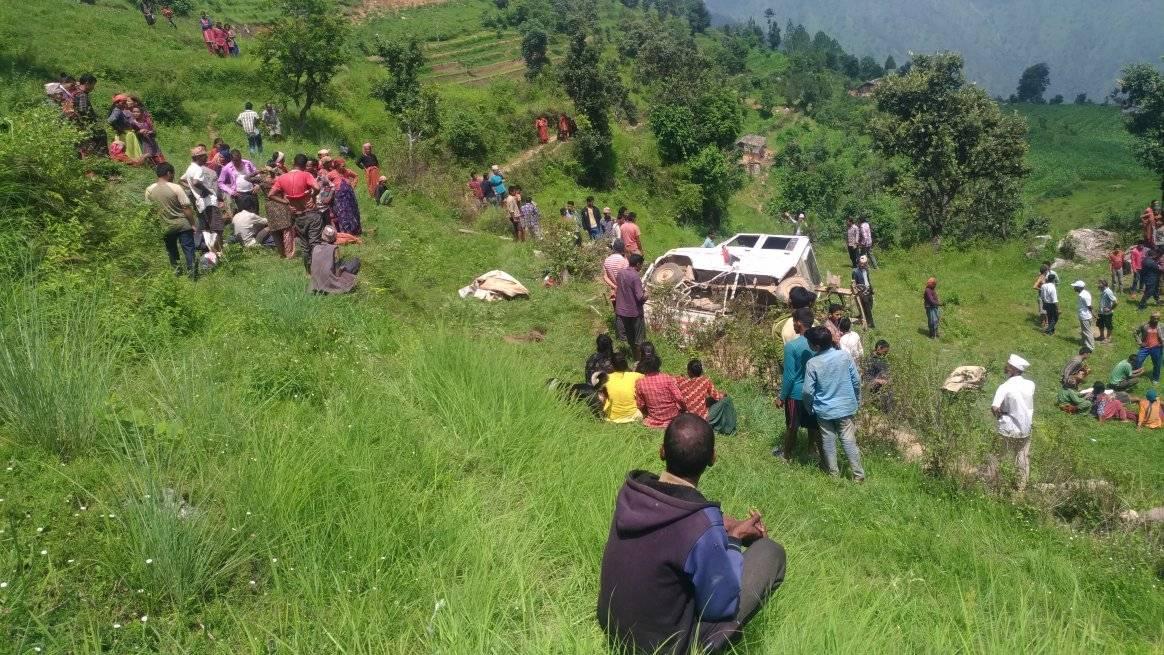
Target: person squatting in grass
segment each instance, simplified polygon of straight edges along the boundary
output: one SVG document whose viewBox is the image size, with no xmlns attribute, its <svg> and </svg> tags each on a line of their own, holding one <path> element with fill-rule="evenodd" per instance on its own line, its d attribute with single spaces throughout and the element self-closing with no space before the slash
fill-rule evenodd
<svg viewBox="0 0 1164 655">
<path fill-rule="evenodd" d="M 848 460 L 854 481 L 864 482 L 866 474 L 862 466 L 860 449 L 857 444 L 855 418 L 861 399 L 861 378 L 856 365 L 848 354 L 834 346 L 831 336 L 824 327 L 815 327 L 808 330 L 806 336 L 809 346 L 815 354 L 806 364 L 802 394 L 817 422 L 821 439 L 821 451 L 826 471 L 833 477 L 840 475 L 835 444 L 839 438 Z"/>
<path fill-rule="evenodd" d="M 1138 354 L 1134 353 L 1127 358 L 1116 363 L 1113 367 L 1110 374 L 1108 386 L 1117 391 L 1127 391 L 1135 386 L 1140 380 L 1144 372 L 1142 367 L 1136 369 Z"/>
<path fill-rule="evenodd" d="M 660 453 L 666 469 L 658 475 L 642 470 L 631 471 L 619 490 L 601 566 L 597 619 L 612 646 L 643 654 L 687 655 L 694 647 L 703 652 L 723 652 L 732 644 L 785 577 L 786 554 L 782 546 L 769 538 L 760 513 L 753 509 L 744 520 L 724 515 L 718 503 L 707 500 L 697 488 L 702 475 L 716 460 L 714 431 L 706 421 L 692 414 L 681 414 L 666 428 Z"/>
</svg>

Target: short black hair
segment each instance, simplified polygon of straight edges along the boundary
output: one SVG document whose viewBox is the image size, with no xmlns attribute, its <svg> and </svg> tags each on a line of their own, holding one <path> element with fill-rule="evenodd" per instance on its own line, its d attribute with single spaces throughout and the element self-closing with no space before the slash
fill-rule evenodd
<svg viewBox="0 0 1164 655">
<path fill-rule="evenodd" d="M 244 107 L 247 111 L 253 109 L 253 104 L 249 101 L 245 103 Z"/>
<path fill-rule="evenodd" d="M 1102 381 L 1096 381 L 1093 386 L 1093 398 L 1097 398 L 1105 392 L 1106 388 Z"/>
<path fill-rule="evenodd" d="M 629 211 L 625 218 L 631 222 L 635 222 L 637 218 L 637 213 L 633 211 Z"/>
<path fill-rule="evenodd" d="M 812 347 L 822 351 L 830 349 L 834 346 L 831 333 L 824 326 L 818 326 L 810 328 L 804 335 Z"/>
<path fill-rule="evenodd" d="M 877 341 L 875 345 L 875 349 L 888 348 L 891 346 L 886 340 L 882 339 Z"/>
<path fill-rule="evenodd" d="M 789 291 L 789 303 L 793 309 L 806 308 L 813 304 L 817 300 L 817 295 L 811 291 L 803 287 L 798 286 Z"/>
<path fill-rule="evenodd" d="M 839 304 L 830 304 L 828 311 L 831 314 L 838 311 L 843 311 L 843 306 Z"/>
<path fill-rule="evenodd" d="M 852 325 L 851 320 L 847 317 L 843 317 L 840 322 L 838 326 L 841 331 L 846 333 L 850 331 Z"/>
<path fill-rule="evenodd" d="M 567 202 L 567 206 L 572 206 L 575 204 L 574 201 L 570 200 L 568 201 Z"/>
<path fill-rule="evenodd" d="M 159 163 L 155 168 L 156 176 L 160 178 L 174 173 L 174 169 L 173 165 L 167 162 Z"/>
<path fill-rule="evenodd" d="M 684 413 L 676 417 L 667 428 L 664 434 L 663 453 L 667 471 L 673 475 L 686 478 L 699 477 L 712 464 L 715 448 L 715 432 L 707 421 L 691 413 Z"/>
<path fill-rule="evenodd" d="M 293 159 L 293 163 L 294 167 L 301 168 L 306 166 L 308 159 L 306 154 L 301 153 L 295 155 Z"/>
<path fill-rule="evenodd" d="M 613 370 L 619 372 L 625 372 L 629 369 L 628 359 L 629 359 L 627 351 L 625 349 L 621 349 L 612 355 L 611 362 Z"/>
<path fill-rule="evenodd" d="M 641 265 L 644 260 L 641 254 L 637 253 L 632 253 L 628 258 L 628 262 L 631 267 L 636 267 Z"/>
<path fill-rule="evenodd" d="M 696 378 L 702 376 L 704 373 L 702 362 L 698 359 L 693 359 L 688 362 L 687 369 L 689 377 Z"/>
<path fill-rule="evenodd" d="M 662 365 L 661 358 L 657 355 L 652 355 L 648 356 L 643 356 L 638 363 L 639 372 L 646 374 L 647 373 L 656 373 L 660 372 Z"/>
<path fill-rule="evenodd" d="M 613 341 L 609 335 L 605 333 L 597 335 L 596 342 L 596 352 L 608 355 L 613 354 Z"/>
<path fill-rule="evenodd" d="M 86 73 L 81 75 L 78 81 L 82 84 L 88 85 L 89 84 L 94 84 L 97 82 L 97 78 L 91 73 Z"/>
<path fill-rule="evenodd" d="M 232 158 L 236 156 L 240 157 L 240 159 L 242 154 L 239 149 L 235 148 L 230 151 L 230 154 Z"/>
<path fill-rule="evenodd" d="M 812 327 L 815 321 L 815 317 L 811 309 L 803 307 L 793 311 L 792 318 L 793 320 L 799 322 L 807 329 Z"/>
<path fill-rule="evenodd" d="M 586 198 L 586 202 L 592 202 L 594 201 L 594 197 L 592 196 L 587 196 Z"/>
</svg>

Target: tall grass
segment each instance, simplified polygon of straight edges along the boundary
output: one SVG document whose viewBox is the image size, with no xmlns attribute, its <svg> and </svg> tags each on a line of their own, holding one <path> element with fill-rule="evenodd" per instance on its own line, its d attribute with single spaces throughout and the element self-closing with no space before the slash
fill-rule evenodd
<svg viewBox="0 0 1164 655">
<path fill-rule="evenodd" d="M 105 432 L 104 419 L 114 374 L 118 344 L 109 342 L 97 319 L 93 300 L 46 304 L 32 287 L 22 286 L 12 289 L 0 299 L 0 420 L 7 440 L 17 443 L 34 445 L 67 459 L 101 442 Z"/>
</svg>

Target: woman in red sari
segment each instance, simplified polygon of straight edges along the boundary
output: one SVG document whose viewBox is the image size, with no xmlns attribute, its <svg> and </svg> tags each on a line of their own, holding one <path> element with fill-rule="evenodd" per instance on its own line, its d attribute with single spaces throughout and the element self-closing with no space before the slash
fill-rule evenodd
<svg viewBox="0 0 1164 655">
<path fill-rule="evenodd" d="M 226 30 L 219 26 L 215 26 L 211 32 L 215 54 L 221 57 L 225 57 L 228 51 L 228 36 Z"/>
<path fill-rule="evenodd" d="M 568 116 L 563 113 L 559 115 L 558 124 L 558 138 L 561 142 L 567 140 L 570 136 L 570 122 Z"/>
<path fill-rule="evenodd" d="M 549 126 L 548 119 L 544 116 L 539 116 L 534 123 L 537 130 L 539 143 L 544 144 L 548 143 L 549 139 L 549 134 L 548 130 Z"/>
<path fill-rule="evenodd" d="M 372 151 L 372 145 L 369 143 L 363 143 L 363 155 L 356 162 L 357 166 L 365 171 L 365 178 L 369 194 L 376 200 L 376 190 L 380 176 L 380 172 L 378 159 Z"/>
</svg>

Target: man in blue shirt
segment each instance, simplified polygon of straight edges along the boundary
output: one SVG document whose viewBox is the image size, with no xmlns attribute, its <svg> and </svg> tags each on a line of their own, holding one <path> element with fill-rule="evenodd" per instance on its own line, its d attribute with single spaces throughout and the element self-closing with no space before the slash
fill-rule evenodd
<svg viewBox="0 0 1164 655">
<path fill-rule="evenodd" d="M 811 309 L 806 307 L 795 310 L 791 320 L 795 331 L 798 336 L 784 346 L 784 367 L 780 395 L 776 402 L 777 407 L 783 407 L 785 412 L 786 430 L 782 447 L 773 450 L 773 456 L 782 456 L 791 463 L 796 446 L 799 429 L 804 428 L 808 430 L 811 443 L 820 445 L 820 434 L 816 420 L 809 408 L 802 400 L 802 392 L 807 363 L 814 355 L 804 334 L 813 325 L 814 319 Z"/>
<path fill-rule="evenodd" d="M 810 404 L 817 421 L 821 436 L 821 450 L 828 473 L 833 476 L 839 475 L 836 447 L 836 441 L 839 436 L 855 480 L 859 483 L 864 481 L 865 476 L 857 443 L 855 417 L 860 401 L 860 374 L 850 355 L 834 346 L 831 334 L 823 327 L 810 328 L 806 335 L 810 347 L 815 354 L 807 363 L 802 393 L 805 404 Z"/>
</svg>

